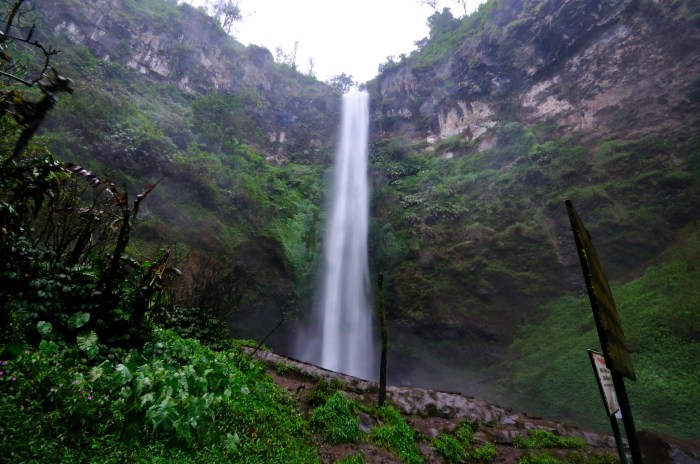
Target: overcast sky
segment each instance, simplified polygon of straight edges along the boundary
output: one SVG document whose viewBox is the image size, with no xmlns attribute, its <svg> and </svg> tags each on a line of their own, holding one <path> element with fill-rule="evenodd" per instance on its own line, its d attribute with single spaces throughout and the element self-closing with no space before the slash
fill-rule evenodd
<svg viewBox="0 0 700 464">
<path fill-rule="evenodd" d="M 379 64 L 386 62 L 387 56 L 408 53 L 415 48 L 414 43 L 428 35 L 427 19 L 433 12 L 432 8 L 419 4 L 419 0 L 356 0 L 350 1 L 328 0 L 240 0 L 240 6 L 245 19 L 237 25 L 234 35 L 241 43 L 263 45 L 275 55 L 275 47 L 281 47 L 287 54 L 293 50 L 295 41 L 298 41 L 297 58 L 297 70 L 308 73 L 310 56 L 315 61 L 314 70 L 317 78 L 324 81 L 343 72 L 352 75 L 355 81 L 364 82 L 376 76 Z M 450 7 L 455 17 L 463 16 L 464 10 L 453 0 L 439 0 L 438 8 Z M 469 11 L 474 11 L 483 0 L 469 0 Z M 205 0 L 184 0 L 194 6 L 203 4 Z"/>
</svg>

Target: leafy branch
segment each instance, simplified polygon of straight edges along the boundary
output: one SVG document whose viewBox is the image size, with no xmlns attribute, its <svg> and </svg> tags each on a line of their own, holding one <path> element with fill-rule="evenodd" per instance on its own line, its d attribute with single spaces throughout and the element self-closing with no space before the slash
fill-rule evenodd
<svg viewBox="0 0 700 464">
<path fill-rule="evenodd" d="M 9 167 L 10 163 L 21 155 L 31 138 L 44 120 L 49 111 L 54 108 L 58 94 L 62 92 L 72 93 L 71 81 L 61 75 L 54 69 L 49 67 L 51 58 L 59 51 L 50 46 L 46 47 L 37 40 L 32 40 L 35 24 L 29 25 L 27 34 L 22 36 L 22 31 L 26 29 L 23 25 L 26 21 L 27 10 L 21 8 L 25 0 L 16 0 L 11 3 L 4 1 L 0 4 L 6 11 L 3 30 L 0 34 L 0 75 L 30 88 L 38 88 L 43 95 L 38 101 L 31 100 L 25 93 L 4 85 L 0 86 L 0 114 L 8 114 L 24 128 L 10 156 L 4 159 L 0 168 L 4 170 Z M 41 52 L 42 60 L 39 71 L 31 78 L 19 76 L 25 71 L 13 63 L 13 58 L 7 52 L 9 44 L 23 44 Z M 3 66 L 2 62 L 11 63 Z M 13 33 L 16 29 L 17 34 Z"/>
</svg>

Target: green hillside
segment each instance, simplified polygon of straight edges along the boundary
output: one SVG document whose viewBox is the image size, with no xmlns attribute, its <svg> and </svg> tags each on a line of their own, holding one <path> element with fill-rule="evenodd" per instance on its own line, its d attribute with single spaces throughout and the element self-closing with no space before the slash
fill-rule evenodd
<svg viewBox="0 0 700 464">
<path fill-rule="evenodd" d="M 700 323 L 696 309 L 699 299 L 697 262 L 700 251 L 700 235 L 693 230 L 666 253 L 641 276 L 612 288 L 634 364 L 637 382 L 626 381 L 632 409 L 638 428 L 648 428 L 687 438 L 697 439 L 698 421 L 698 405 L 700 378 Z M 505 390 L 518 392 L 510 401 L 525 409 L 550 417 L 579 421 L 605 431 L 609 426 L 590 366 L 586 350 L 590 348 L 601 351 L 587 295 L 562 298 L 545 305 L 543 318 L 521 326 L 515 340 L 509 348 L 509 359 L 496 372 Z"/>
</svg>

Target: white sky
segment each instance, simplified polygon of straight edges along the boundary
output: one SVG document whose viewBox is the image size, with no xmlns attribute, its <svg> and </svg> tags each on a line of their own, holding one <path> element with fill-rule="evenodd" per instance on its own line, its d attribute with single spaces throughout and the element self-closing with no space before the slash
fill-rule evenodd
<svg viewBox="0 0 700 464">
<path fill-rule="evenodd" d="M 262 45 L 270 50 L 274 57 L 276 47 L 281 47 L 286 53 L 290 53 L 298 39 L 297 60 L 297 69 L 302 72 L 309 72 L 309 57 L 313 57 L 315 77 L 324 81 L 332 76 L 344 73 L 351 75 L 356 82 L 364 82 L 376 76 L 379 64 L 386 62 L 387 56 L 408 53 L 415 48 L 414 43 L 428 35 L 427 19 L 433 12 L 432 8 L 419 4 L 419 0 L 239 0 L 244 19 L 237 26 L 234 35 L 241 43 Z M 455 17 L 464 15 L 464 9 L 454 0 L 438 0 L 438 8 L 449 7 Z M 474 11 L 483 0 L 469 0 L 468 12 Z M 195 6 L 203 4 L 205 0 L 183 0 Z"/>
</svg>

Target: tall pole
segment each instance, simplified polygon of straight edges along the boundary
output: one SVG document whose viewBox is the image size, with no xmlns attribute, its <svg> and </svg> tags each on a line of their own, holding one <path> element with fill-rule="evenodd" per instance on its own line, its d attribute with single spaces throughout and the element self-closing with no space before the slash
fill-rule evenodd
<svg viewBox="0 0 700 464">
<path fill-rule="evenodd" d="M 621 435 L 617 421 L 616 415 L 612 413 L 609 417 L 619 456 L 621 464 L 628 464 L 625 448 Z"/>
<path fill-rule="evenodd" d="M 611 370 L 611 375 L 619 403 L 629 447 L 633 464 L 642 464 L 642 457 L 638 441 L 634 422 L 630 405 L 627 394 L 623 376 L 614 370 Z"/>
<path fill-rule="evenodd" d="M 590 235 L 569 199 L 565 202 L 578 252 L 598 334 L 602 346 L 606 366 L 610 370 L 614 388 L 617 394 L 632 458 L 633 464 L 642 464 L 642 458 L 637 438 L 631 410 L 624 382 L 623 375 L 635 381 L 636 376 L 618 313 L 608 281 Z"/>
<path fill-rule="evenodd" d="M 378 277 L 379 297 L 379 310 L 380 320 L 381 342 L 380 380 L 380 384 L 378 402 L 378 406 L 382 406 L 386 399 L 386 378 L 387 356 L 387 343 L 388 335 L 387 337 L 386 319 L 384 298 L 383 285 L 383 275 L 381 272 Z"/>
</svg>

